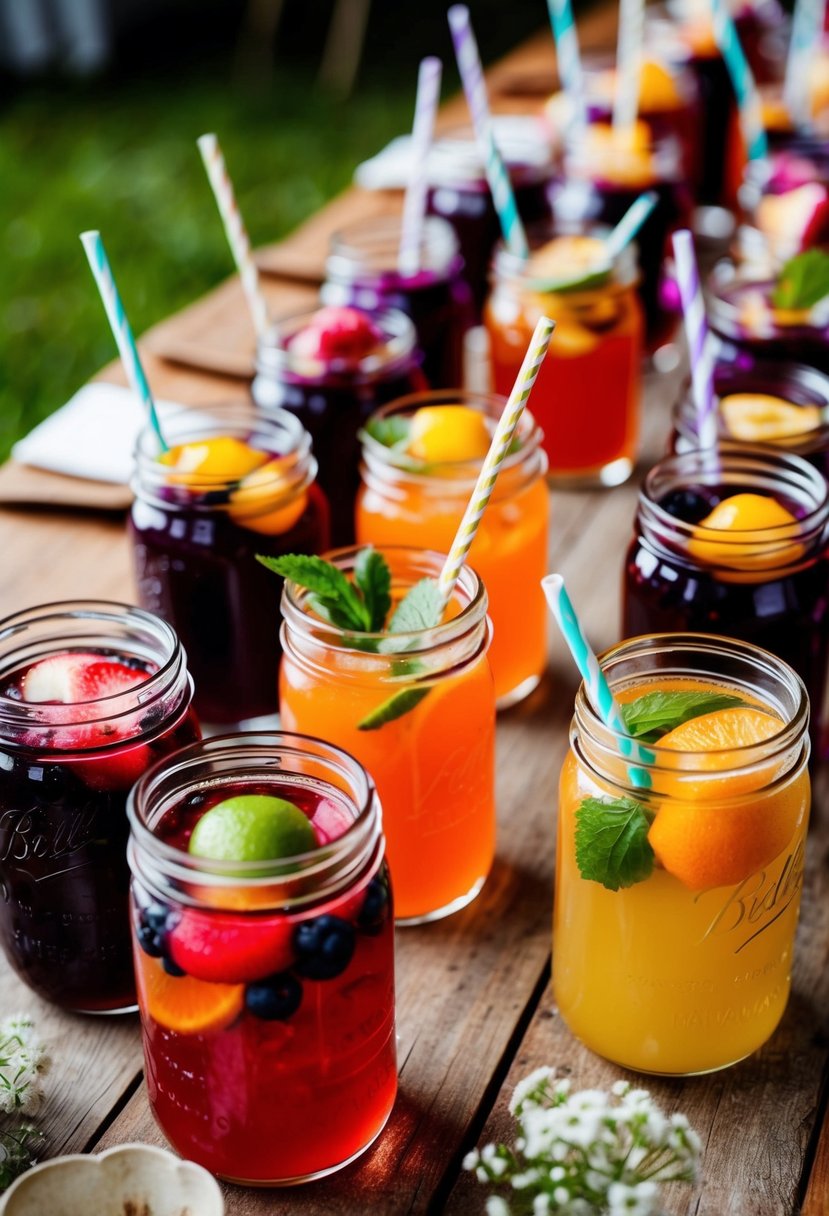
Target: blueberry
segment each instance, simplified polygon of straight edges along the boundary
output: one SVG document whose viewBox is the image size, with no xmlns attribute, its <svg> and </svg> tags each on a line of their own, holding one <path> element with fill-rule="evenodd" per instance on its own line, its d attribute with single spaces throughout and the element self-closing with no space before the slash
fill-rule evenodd
<svg viewBox="0 0 829 1216">
<path fill-rule="evenodd" d="M 150 956 L 156 958 L 162 957 L 164 950 L 164 944 L 161 936 L 147 924 L 142 923 L 138 927 L 136 935 L 139 944 L 144 952 Z"/>
<path fill-rule="evenodd" d="M 361 930 L 369 934 L 375 934 L 379 932 L 386 920 L 389 897 L 388 883 L 384 877 L 376 876 L 368 885 L 364 901 L 358 917 L 358 925 Z"/>
<path fill-rule="evenodd" d="M 161 934 L 168 928 L 167 923 L 170 910 L 167 906 L 159 903 L 155 903 L 149 905 L 142 910 L 141 915 L 142 923 L 148 926 L 156 932 Z"/>
<path fill-rule="evenodd" d="M 142 949 L 152 957 L 161 957 L 165 952 L 167 934 L 178 919 L 178 915 L 174 913 L 165 905 L 158 903 L 152 903 L 141 909 L 139 916 L 139 925 L 137 931 L 137 939 Z"/>
<path fill-rule="evenodd" d="M 296 956 L 296 970 L 304 977 L 316 980 L 332 979 L 343 973 L 352 959 L 355 947 L 355 930 L 349 922 L 333 915 L 325 915 L 301 923 L 294 929 L 293 944 Z"/>
<path fill-rule="evenodd" d="M 670 491 L 659 503 L 660 507 L 669 514 L 687 523 L 694 524 L 699 522 L 708 515 L 719 500 L 718 496 L 713 493 L 686 489 Z"/>
<path fill-rule="evenodd" d="M 302 999 L 302 986 L 300 981 L 288 972 L 276 974 L 265 979 L 248 985 L 245 994 L 245 1004 L 248 1012 L 262 1020 L 287 1020 L 299 1009 Z"/>
<path fill-rule="evenodd" d="M 165 972 L 172 977 L 183 977 L 186 973 L 183 968 L 179 967 L 173 960 L 165 956 L 163 959 L 162 965 Z"/>
</svg>

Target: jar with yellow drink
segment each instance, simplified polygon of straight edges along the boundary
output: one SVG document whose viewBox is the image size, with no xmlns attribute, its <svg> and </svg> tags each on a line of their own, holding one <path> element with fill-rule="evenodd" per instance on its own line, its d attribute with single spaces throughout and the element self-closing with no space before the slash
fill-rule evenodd
<svg viewBox="0 0 829 1216">
<path fill-rule="evenodd" d="M 784 662 L 762 649 L 727 638 L 690 634 L 661 634 L 624 641 L 601 657 L 602 667 L 632 733 L 642 742 L 635 764 L 622 758 L 631 742 L 599 720 L 582 687 L 576 698 L 569 753 L 561 775 L 553 959 L 554 994 L 565 1023 L 589 1048 L 623 1066 L 656 1074 L 686 1075 L 721 1069 L 751 1054 L 768 1040 L 783 1015 L 790 989 L 793 941 L 798 915 L 810 797 L 807 693 L 801 680 Z"/>
</svg>

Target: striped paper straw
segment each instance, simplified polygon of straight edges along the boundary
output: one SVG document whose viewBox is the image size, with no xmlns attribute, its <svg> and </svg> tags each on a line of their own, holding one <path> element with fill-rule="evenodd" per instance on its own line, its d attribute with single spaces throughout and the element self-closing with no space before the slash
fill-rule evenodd
<svg viewBox="0 0 829 1216">
<path fill-rule="evenodd" d="M 496 427 L 489 450 L 485 458 L 475 486 L 438 579 L 442 610 L 447 605 L 469 551 L 474 541 L 481 519 L 489 501 L 501 467 L 547 351 L 555 323 L 547 317 L 541 317 L 538 321 L 511 393 Z"/>
<path fill-rule="evenodd" d="M 458 65 L 488 183 L 506 244 L 512 253 L 524 260 L 529 256 L 529 248 L 525 232 L 518 213 L 514 192 L 506 167 L 495 142 L 484 77 L 477 44 L 472 30 L 468 8 L 464 5 L 454 5 L 447 11 Z"/>
<path fill-rule="evenodd" d="M 604 243 L 606 255 L 609 261 L 613 261 L 627 246 L 636 236 L 641 228 L 652 212 L 658 201 L 658 194 L 654 191 L 648 191 L 639 196 L 611 232 Z"/>
<path fill-rule="evenodd" d="M 564 89 L 573 108 L 574 120 L 582 126 L 587 119 L 584 95 L 584 78 L 576 24 L 570 0 L 547 0 L 549 14 L 556 46 L 558 72 Z"/>
<path fill-rule="evenodd" d="M 616 89 L 613 112 L 613 125 L 617 130 L 632 126 L 636 121 L 638 112 L 644 30 L 644 0 L 620 0 L 619 23 L 617 54 Z"/>
<path fill-rule="evenodd" d="M 673 233 L 673 247 L 691 368 L 693 397 L 696 410 L 696 428 L 700 448 L 713 448 L 717 441 L 717 421 L 714 385 L 714 361 L 712 353 L 712 341 L 707 323 L 704 302 L 691 232 L 685 229 Z"/>
<path fill-rule="evenodd" d="M 80 238 L 84 247 L 128 380 L 133 390 L 147 411 L 150 424 L 163 451 L 168 451 L 168 446 L 162 433 L 153 397 L 140 359 L 136 343 L 116 285 L 99 231 L 88 231 L 81 234 Z"/>
<path fill-rule="evenodd" d="M 404 202 L 398 263 L 400 274 L 414 274 L 420 269 L 420 247 L 427 193 L 426 163 L 433 136 L 441 84 L 442 66 L 440 59 L 432 56 L 422 59 L 419 70 L 412 138 L 412 165 Z"/>
<path fill-rule="evenodd" d="M 614 697 L 606 678 L 580 624 L 560 574 L 554 573 L 544 577 L 541 582 L 546 599 L 583 680 L 588 698 L 603 723 L 623 737 L 618 741 L 622 756 L 644 764 L 653 763 L 654 755 L 629 735 L 619 704 Z M 650 787 L 651 781 L 648 771 L 632 767 L 629 771 L 632 783 L 641 788 Z"/>
<path fill-rule="evenodd" d="M 825 14 L 826 0 L 795 0 L 791 31 L 784 81 L 783 97 L 790 114 L 797 125 L 806 124 L 810 118 L 809 75 L 812 59 L 820 44 Z"/>
<path fill-rule="evenodd" d="M 197 142 L 217 204 L 234 260 L 238 270 L 258 337 L 262 337 L 269 328 L 267 307 L 259 285 L 259 277 L 252 255 L 249 237 L 240 213 L 234 191 L 216 135 L 211 133 L 200 136 Z"/>
<path fill-rule="evenodd" d="M 760 98 L 753 75 L 741 45 L 735 24 L 728 7 L 728 0 L 711 0 L 714 33 L 716 41 L 727 67 L 736 96 L 749 160 L 765 159 L 768 152 L 767 138 L 763 124 Z"/>
</svg>

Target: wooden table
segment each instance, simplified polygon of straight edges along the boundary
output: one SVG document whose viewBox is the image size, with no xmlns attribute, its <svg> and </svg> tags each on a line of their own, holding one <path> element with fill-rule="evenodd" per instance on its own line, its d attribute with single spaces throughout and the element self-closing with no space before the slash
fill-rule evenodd
<svg viewBox="0 0 829 1216">
<path fill-rule="evenodd" d="M 544 683 L 525 703 L 498 718 L 498 855 L 491 876 L 475 904 L 444 922 L 397 933 L 397 958 L 400 1094 L 390 1124 L 374 1149 L 355 1165 L 324 1182 L 288 1192 L 227 1190 L 228 1216 L 280 1213 L 482 1213 L 484 1191 L 459 1168 L 464 1153 L 477 1142 L 512 1136 L 506 1102 L 517 1079 L 541 1063 L 553 1064 L 577 1086 L 608 1086 L 623 1073 L 574 1042 L 555 1009 L 549 985 L 556 790 L 577 679 L 557 636 Z M 829 1132 L 826 1125 L 829 985 L 829 830 L 821 776 L 797 946 L 793 996 L 781 1027 L 764 1050 L 729 1071 L 691 1080 L 646 1082 L 666 1109 L 685 1111 L 706 1145 L 700 1186 L 673 1190 L 666 1211 L 714 1216 L 818 1216 L 829 1211 Z M 34 998 L 0 963 L 0 1013 L 30 1008 L 56 1059 L 41 1120 L 52 1154 L 99 1149 L 128 1141 L 164 1142 L 148 1110 L 143 1084 L 137 1018 L 97 1019 L 65 1015 Z M 122 599 L 135 596 L 122 515 L 0 508 L 0 550 L 3 565 L 2 614 L 40 602 L 83 595 Z M 630 532 L 640 474 L 664 449 L 677 374 L 650 379 L 646 396 L 642 460 L 636 477 L 625 487 L 602 493 L 553 493 L 550 567 L 563 571 L 595 645 L 602 649 L 618 639 L 621 560 Z M 251 339 L 236 330 L 240 309 L 237 284 L 229 284 L 185 314 L 145 336 L 147 371 L 159 395 L 203 405 L 245 392 L 240 379 L 186 370 L 155 353 L 177 343 L 180 364 L 194 360 L 181 346 L 214 340 L 233 352 Z M 325 213 L 280 250 L 286 265 L 307 266 L 333 223 L 363 205 L 352 193 Z M 553 57 L 546 39 L 505 60 L 493 78 L 512 81 L 512 96 L 521 95 L 522 70 L 530 83 Z M 292 274 L 268 282 L 275 306 L 295 307 L 313 276 Z"/>
</svg>

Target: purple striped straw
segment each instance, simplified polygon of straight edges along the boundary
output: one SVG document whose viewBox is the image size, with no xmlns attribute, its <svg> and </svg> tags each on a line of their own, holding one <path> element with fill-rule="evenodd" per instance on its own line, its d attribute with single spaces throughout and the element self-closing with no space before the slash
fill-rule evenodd
<svg viewBox="0 0 829 1216">
<path fill-rule="evenodd" d="M 686 229 L 673 233 L 673 247 L 676 265 L 677 279 L 682 305 L 691 368 L 693 397 L 697 415 L 696 424 L 698 441 L 701 448 L 712 448 L 717 444 L 717 424 L 712 341 L 707 323 L 705 308 L 691 232 Z"/>
<path fill-rule="evenodd" d="M 428 56 L 420 62 L 412 137 L 412 155 L 410 175 L 404 202 L 398 263 L 400 273 L 406 275 L 415 274 L 420 268 L 420 249 L 427 194 L 427 181 L 426 164 L 433 137 L 441 84 L 442 66 L 440 59 Z"/>
</svg>

